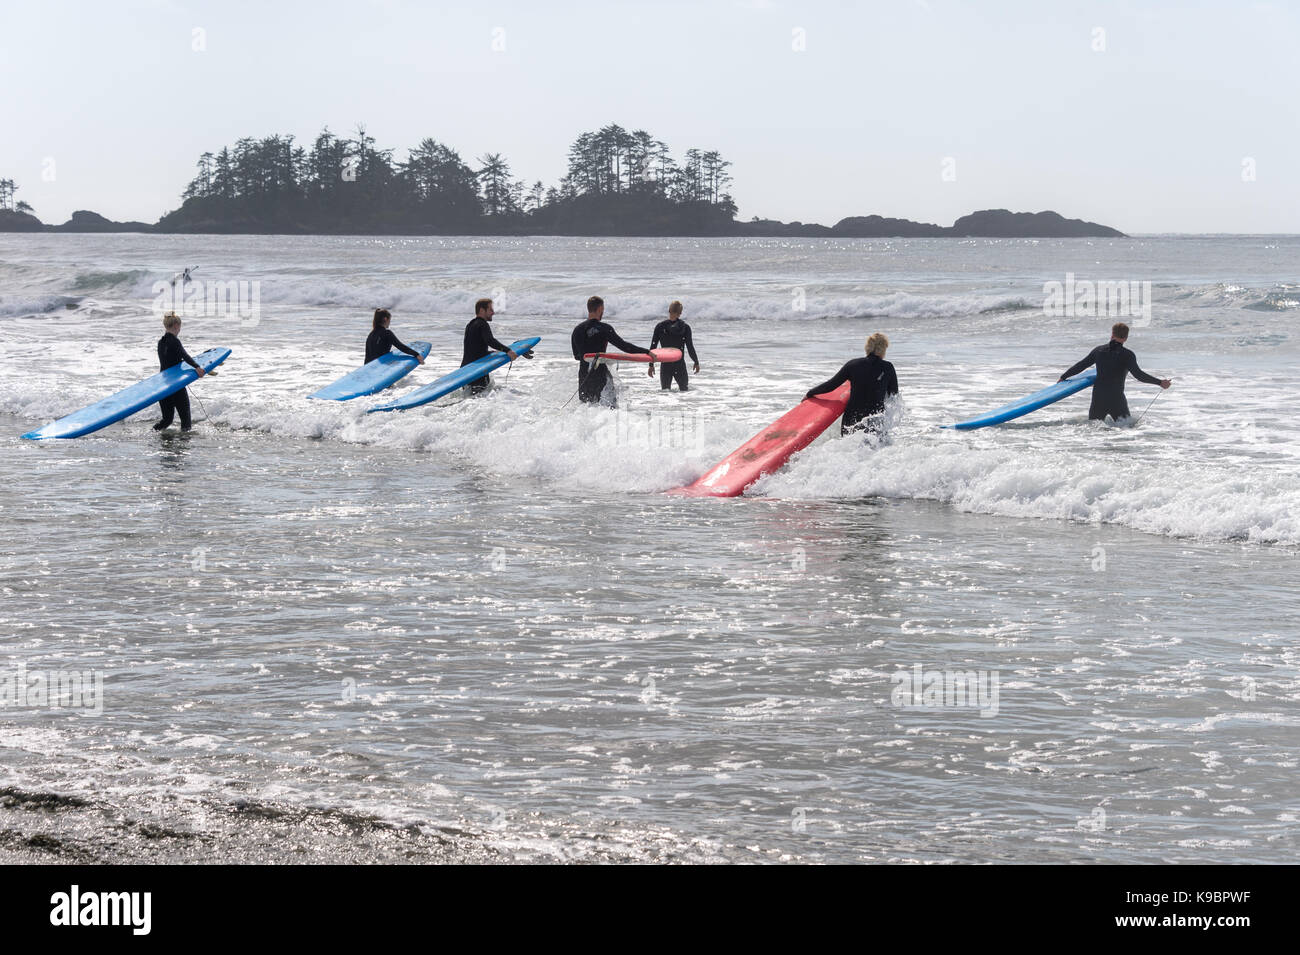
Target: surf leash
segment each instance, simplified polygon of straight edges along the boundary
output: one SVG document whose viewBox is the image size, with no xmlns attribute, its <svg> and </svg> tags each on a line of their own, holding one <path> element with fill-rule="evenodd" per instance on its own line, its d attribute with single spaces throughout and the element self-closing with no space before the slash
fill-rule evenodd
<svg viewBox="0 0 1300 955">
<path fill-rule="evenodd" d="M 1137 420 L 1134 424 L 1134 428 L 1138 425 L 1147 412 L 1159 397 L 1163 390 L 1157 393 L 1139 416 Z"/>
<path fill-rule="evenodd" d="M 195 389 L 194 396 L 196 401 L 198 401 L 200 407 L 203 412 L 204 416 L 203 420 L 206 421 L 210 420 L 210 415 L 207 413 L 206 408 L 203 404 L 196 390 Z M 205 377 L 208 375 L 216 375 L 217 371 L 213 369 L 207 371 Z M 200 379 L 196 377 L 195 381 L 190 383 L 192 385 L 196 384 Z"/>
<path fill-rule="evenodd" d="M 566 402 L 562 405 L 560 410 L 562 410 L 580 393 L 582 385 L 580 381 L 579 386 Z M 591 367 L 588 372 L 589 375 L 595 371 L 600 361 L 599 357 L 592 360 Z"/>
<path fill-rule="evenodd" d="M 196 391 L 194 394 L 195 399 L 199 404 L 200 407 L 203 412 L 204 416 L 203 420 L 206 421 L 210 420 L 210 416 L 207 412 L 206 409 Z"/>
</svg>

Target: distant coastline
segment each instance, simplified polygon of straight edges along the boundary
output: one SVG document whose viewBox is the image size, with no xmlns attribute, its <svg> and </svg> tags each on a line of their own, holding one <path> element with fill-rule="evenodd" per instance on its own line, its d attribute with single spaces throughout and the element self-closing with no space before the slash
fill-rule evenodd
<svg viewBox="0 0 1300 955">
<path fill-rule="evenodd" d="M 310 235 L 432 235 L 517 236 L 536 235 L 646 237 L 804 237 L 849 238 L 959 238 L 982 237 L 1013 238 L 1124 238 L 1126 234 L 1107 226 L 1078 219 L 1068 219 L 1055 212 L 1017 213 L 1000 209 L 979 211 L 962 217 L 949 227 L 903 219 L 872 216 L 846 218 L 829 227 L 821 224 L 767 220 L 701 222 L 671 218 L 641 222 L 620 216 L 617 223 L 602 221 L 599 228 L 582 229 L 576 220 L 538 231 L 516 224 L 475 230 L 463 228 L 446 230 L 372 227 L 368 228 L 310 229 L 286 227 L 259 227 L 209 220 L 198 222 L 170 222 L 112 221 L 92 211 L 78 210 L 64 224 L 47 224 L 31 214 L 0 209 L 0 233 L 112 233 Z"/>
<path fill-rule="evenodd" d="M 895 238 L 912 237 L 1004 237 L 1008 238 L 1125 237 L 1119 230 L 1052 212 L 1014 213 L 1004 209 L 979 210 L 947 226 L 873 215 L 844 218 L 832 225 L 759 219 L 737 220 L 737 207 L 729 192 L 731 163 L 715 150 L 690 148 L 678 159 L 651 133 L 610 125 L 580 134 L 567 151 L 567 172 L 555 186 L 516 178 L 503 155 L 487 152 L 469 165 L 456 150 L 429 137 L 408 149 L 405 160 L 394 160 L 392 148 L 379 148 L 361 124 L 349 139 L 322 129 L 309 148 L 295 143 L 293 134 L 244 139 L 198 157 L 196 175 L 183 192 L 182 205 L 154 222 L 114 222 L 92 211 L 80 210 L 60 226 L 43 223 L 29 204 L 14 199 L 19 186 L 11 180 L 0 180 L 0 232 L 27 232 L 205 234 L 366 235 L 789 237 Z"/>
</svg>

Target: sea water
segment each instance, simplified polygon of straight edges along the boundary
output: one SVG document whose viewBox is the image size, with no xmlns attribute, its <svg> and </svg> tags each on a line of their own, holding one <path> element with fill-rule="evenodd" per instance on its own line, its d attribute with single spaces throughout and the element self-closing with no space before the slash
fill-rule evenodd
<svg viewBox="0 0 1300 955">
<path fill-rule="evenodd" d="M 1151 862 L 1293 861 L 1298 847 L 1300 440 L 1293 375 L 1300 364 L 1300 238 L 1148 237 L 1096 240 L 931 240 L 460 238 L 41 235 L 0 236 L 0 694 L 0 854 L 35 860 L 427 861 L 436 860 Z M 887 333 L 902 392 L 885 445 L 829 434 L 737 500 L 681 499 L 661 492 L 693 480 L 853 358 L 874 331 Z M 221 373 L 192 385 L 195 432 L 154 434 L 152 409 L 79 441 L 26 443 L 16 436 L 157 371 L 158 286 L 189 265 L 196 281 L 246 284 L 258 298 L 184 319 L 186 348 L 232 347 Z M 369 402 L 310 402 L 305 396 L 360 364 L 373 308 L 390 307 L 397 336 L 434 342 L 429 360 L 386 397 L 457 368 L 464 326 L 481 296 L 496 298 L 495 335 L 504 342 L 540 334 L 536 358 L 493 373 L 493 391 L 400 414 L 365 415 Z M 689 393 L 662 393 L 640 364 L 617 368 L 618 409 L 581 405 L 568 337 L 595 293 L 621 336 L 644 346 L 673 298 L 683 301 L 702 364 Z M 1087 391 L 1002 427 L 963 433 L 940 428 L 1041 388 L 1108 336 L 1112 321 L 1128 320 L 1140 366 L 1175 383 L 1168 392 L 1129 380 L 1134 422 L 1087 422 Z M 1073 281 L 1153 283 L 1148 315 L 1046 310 L 1048 287 Z"/>
</svg>

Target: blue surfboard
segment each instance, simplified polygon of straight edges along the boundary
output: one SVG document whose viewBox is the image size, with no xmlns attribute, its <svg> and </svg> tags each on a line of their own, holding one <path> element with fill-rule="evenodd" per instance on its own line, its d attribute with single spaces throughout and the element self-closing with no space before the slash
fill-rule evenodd
<svg viewBox="0 0 1300 955">
<path fill-rule="evenodd" d="M 20 437 L 25 439 L 74 438 L 90 434 L 127 417 L 172 394 L 196 380 L 197 372 L 190 366 L 183 362 L 88 406 Z M 208 372 L 226 360 L 231 353 L 230 348 L 212 348 L 195 357 L 195 361 Z"/>
<path fill-rule="evenodd" d="M 394 350 L 368 363 L 308 396 L 313 399 L 343 401 L 375 393 L 388 387 L 406 376 L 419 365 L 415 358 Z M 427 357 L 432 344 L 422 341 L 411 341 L 408 346 L 418 352 L 422 358 Z"/>
<path fill-rule="evenodd" d="M 435 381 L 411 392 L 396 400 L 367 409 L 367 413 L 386 411 L 406 410 L 432 402 L 482 377 L 491 371 L 509 362 L 509 356 L 502 352 L 495 352 Z M 540 341 L 540 336 L 514 342 L 509 347 L 520 356 L 532 350 Z"/>
<path fill-rule="evenodd" d="M 1090 369 L 1077 376 L 1056 384 L 993 410 L 981 416 L 962 422 L 942 427 L 960 430 L 971 430 L 1002 423 L 1023 416 L 1075 393 L 1093 384 L 1096 378 L 1096 369 Z"/>
</svg>

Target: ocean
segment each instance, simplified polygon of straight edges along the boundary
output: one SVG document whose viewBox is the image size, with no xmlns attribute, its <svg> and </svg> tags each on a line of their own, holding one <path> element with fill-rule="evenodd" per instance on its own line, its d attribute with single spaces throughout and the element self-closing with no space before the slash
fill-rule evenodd
<svg viewBox="0 0 1300 955">
<path fill-rule="evenodd" d="M 1045 240 L 896 240 L 0 235 L 0 589 L 0 858 L 9 861 L 1102 863 L 1293 862 L 1300 844 L 1297 766 L 1300 762 L 1300 426 L 1294 413 L 1300 353 L 1300 237 L 1258 236 Z M 662 492 L 693 480 L 835 372 L 876 331 L 888 334 L 901 392 L 882 446 L 830 432 L 740 499 L 683 499 Z M 430 358 L 393 395 L 455 369 L 475 298 L 494 296 L 499 340 L 541 335 L 536 358 L 494 373 L 491 393 L 383 416 L 305 396 L 360 364 L 373 308 L 390 307 L 397 336 L 433 342 Z M 219 314 L 187 315 L 181 336 L 189 351 L 231 347 L 219 374 L 192 385 L 195 431 L 153 433 L 154 408 L 81 440 L 32 443 L 17 436 L 157 371 L 157 286 L 188 266 L 197 281 L 248 293 Z M 683 301 L 702 364 L 688 393 L 663 393 L 638 364 L 617 369 L 618 409 L 580 405 L 568 336 L 595 293 L 621 336 L 644 346 L 673 298 Z M 1168 392 L 1129 379 L 1135 427 L 1087 421 L 1087 392 L 1000 427 L 965 433 L 940 428 L 1046 386 L 1107 336 L 1118 316 L 1145 371 L 1174 380 Z M 1150 308 L 1044 310 L 1049 283 L 1129 283 Z"/>
</svg>

